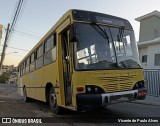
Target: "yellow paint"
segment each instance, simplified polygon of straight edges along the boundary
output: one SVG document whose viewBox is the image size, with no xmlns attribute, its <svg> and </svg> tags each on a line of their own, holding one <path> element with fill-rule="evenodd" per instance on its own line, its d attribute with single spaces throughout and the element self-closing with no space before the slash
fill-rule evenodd
<svg viewBox="0 0 160 126">
<path fill-rule="evenodd" d="M 25 57 L 20 63 L 20 64 L 25 61 L 27 57 L 31 55 L 33 51 L 37 49 L 37 47 L 39 47 L 51 33 L 56 32 L 57 34 L 56 56 L 56 60 L 50 64 L 32 72 L 22 77 L 23 87 L 24 85 L 29 88 L 27 88 L 27 92 L 28 96 L 42 101 L 46 101 L 45 90 L 46 84 L 50 82 L 53 86 L 60 87 L 55 89 L 57 96 L 57 101 L 59 106 L 65 106 L 65 101 L 63 72 L 62 53 L 61 36 L 61 32 L 62 34 L 63 30 L 69 28 L 70 24 L 74 23 L 74 21 L 72 18 L 72 11 L 70 10 L 60 19 L 40 41 Z M 108 70 L 86 71 L 75 71 L 73 67 L 73 59 L 70 59 L 70 69 L 72 77 L 71 83 L 72 89 L 72 106 L 76 108 L 76 94 L 79 93 L 76 89 L 78 87 L 84 87 L 84 90 L 85 89 L 85 85 L 96 85 L 100 87 L 106 91 L 104 92 L 111 92 L 122 91 L 124 90 L 123 86 L 127 88 L 125 89 L 127 90 L 131 90 L 136 82 L 142 80 L 144 80 L 143 75 L 143 71 L 142 69 L 120 70 Z M 72 43 L 69 43 L 69 53 L 70 57 L 73 57 L 73 54 L 70 49 L 72 47 Z M 18 78 L 18 85 L 20 88 L 20 78 Z M 116 89 L 112 88 L 113 84 L 117 86 L 117 88 Z M 85 90 L 83 92 L 80 93 L 85 93 Z M 68 30 L 68 34 L 69 36 L 69 32 Z"/>
</svg>

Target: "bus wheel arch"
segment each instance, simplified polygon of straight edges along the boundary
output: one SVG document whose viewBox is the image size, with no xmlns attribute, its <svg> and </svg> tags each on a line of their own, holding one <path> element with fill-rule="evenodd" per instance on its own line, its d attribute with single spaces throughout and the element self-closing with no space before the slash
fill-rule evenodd
<svg viewBox="0 0 160 126">
<path fill-rule="evenodd" d="M 27 96 L 27 92 L 25 84 L 23 87 L 23 98 L 24 102 L 29 102 L 30 100 L 31 99 Z"/>
<path fill-rule="evenodd" d="M 46 98 L 48 99 L 46 99 L 49 104 L 51 111 L 55 114 L 61 114 L 63 110 L 64 109 L 60 107 L 57 103 L 57 98 L 55 90 L 53 85 L 50 83 L 51 84 L 47 84 L 46 87 Z"/>
<path fill-rule="evenodd" d="M 52 83 L 47 83 L 46 85 L 45 92 L 46 98 L 46 102 L 49 102 L 49 93 L 51 88 L 53 87 Z"/>
</svg>

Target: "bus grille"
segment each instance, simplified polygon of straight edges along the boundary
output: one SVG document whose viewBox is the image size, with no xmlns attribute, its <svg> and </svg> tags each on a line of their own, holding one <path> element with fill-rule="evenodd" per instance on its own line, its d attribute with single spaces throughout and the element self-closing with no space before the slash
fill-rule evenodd
<svg viewBox="0 0 160 126">
<path fill-rule="evenodd" d="M 132 80 L 137 76 L 133 75 L 129 75 L 131 76 L 126 76 L 112 77 L 101 77 L 100 79 L 104 81 L 105 81 L 106 84 L 103 85 L 103 89 L 104 88 L 106 92 L 113 92 L 118 91 L 131 90 L 133 86 L 133 82 L 134 83 Z"/>
</svg>

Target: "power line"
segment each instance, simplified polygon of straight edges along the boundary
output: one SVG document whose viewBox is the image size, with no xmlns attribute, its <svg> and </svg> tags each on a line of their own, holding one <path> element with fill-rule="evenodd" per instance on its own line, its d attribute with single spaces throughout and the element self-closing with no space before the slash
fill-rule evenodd
<svg viewBox="0 0 160 126">
<path fill-rule="evenodd" d="M 26 4 L 25 0 L 19 0 L 18 2 L 17 0 L 16 9 L 14 13 L 14 16 L 12 21 L 10 31 L 10 35 L 9 39 L 10 39 L 15 28 L 19 18 L 22 14 L 22 13 L 24 10 L 24 8 Z"/>
<path fill-rule="evenodd" d="M 44 35 L 36 32 L 34 32 L 29 29 L 30 30 L 19 27 L 16 27 L 16 30 L 26 32 L 24 33 L 29 33 L 35 35 L 41 36 Z"/>
<path fill-rule="evenodd" d="M 10 55 L 15 56 L 22 57 L 23 56 L 24 58 L 24 55 L 14 54 L 7 54 L 6 57 Z"/>
<path fill-rule="evenodd" d="M 39 36 L 35 35 L 23 32 L 18 30 L 14 30 L 14 33 L 17 33 L 15 34 L 20 33 L 19 35 L 24 35 L 28 37 L 29 36 L 37 38 L 42 38 Z"/>
<path fill-rule="evenodd" d="M 6 47 L 9 48 L 20 50 L 25 51 L 30 51 L 28 50 L 22 49 L 9 46 Z M 5 45 L 0 45 L 0 46 L 4 46 Z"/>
<path fill-rule="evenodd" d="M 16 0 L 15 4 L 15 8 L 14 6 L 13 12 L 17 12 L 16 11 L 18 4 L 18 2 Z M 11 22 L 12 22 L 14 17 L 15 13 L 12 13 L 12 15 L 10 21 Z"/>
<path fill-rule="evenodd" d="M 18 19 L 22 14 L 23 9 L 24 11 L 24 5 L 26 4 L 23 4 L 25 0 L 19 0 L 18 2 L 17 0 L 16 8 L 13 19 L 11 23 L 11 28 L 9 23 L 8 22 L 7 31 L 4 44 L 1 57 L 0 66 L 0 72 L 3 64 L 3 62 L 5 58 L 5 54 L 7 46 L 8 45 L 13 32 L 18 21 Z"/>
<path fill-rule="evenodd" d="M 17 34 L 22 36 L 28 37 L 29 35 L 30 37 L 34 37 L 34 38 L 42 38 L 42 37 L 39 37 L 42 36 L 42 34 L 40 34 L 30 31 L 27 32 L 27 30 L 26 29 L 18 28 L 18 29 L 22 29 L 23 31 L 20 30 L 15 30 L 13 31 L 14 32 L 14 34 Z M 6 28 L 4 27 L 5 32 L 6 31 Z M 30 33 L 27 33 L 30 32 Z M 37 36 L 40 35 L 40 36 Z M 5 25 L 4 25 L 5 26 Z M 25 31 L 25 32 L 24 32 Z M 36 34 L 36 35 L 35 34 Z"/>
<path fill-rule="evenodd" d="M 12 30 L 13 31 L 17 21 L 21 8 L 23 1 L 24 0 L 19 0 L 18 4 L 15 6 L 17 6 L 15 12 L 11 25 L 10 31 L 12 34 Z"/>
</svg>

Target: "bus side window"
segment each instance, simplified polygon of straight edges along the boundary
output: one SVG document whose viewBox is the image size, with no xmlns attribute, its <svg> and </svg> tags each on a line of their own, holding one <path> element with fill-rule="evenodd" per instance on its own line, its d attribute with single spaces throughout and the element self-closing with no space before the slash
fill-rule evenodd
<svg viewBox="0 0 160 126">
<path fill-rule="evenodd" d="M 23 64 L 22 62 L 21 67 L 21 76 L 23 76 L 23 66 L 22 68 Z"/>
<path fill-rule="evenodd" d="M 25 74 L 28 74 L 29 72 L 29 67 L 30 61 L 30 57 L 28 57 L 26 61 L 26 69 Z"/>
<path fill-rule="evenodd" d="M 52 50 L 55 46 L 56 45 L 56 41 L 55 38 L 56 34 L 55 33 L 51 35 L 44 44 L 44 53 L 45 51 L 44 58 L 44 65 L 47 65 L 53 62 L 54 60 L 55 62 L 55 57 L 53 61 L 53 56 L 51 55 L 55 54 L 55 50 L 56 49 Z"/>
<path fill-rule="evenodd" d="M 56 46 L 57 42 L 56 37 L 56 33 L 54 33 L 54 38 L 53 43 L 54 41 L 52 52 L 52 56 L 53 62 L 56 61 Z"/>
<path fill-rule="evenodd" d="M 21 65 L 19 65 L 18 69 L 19 69 L 18 73 L 19 71 L 19 78 L 21 75 Z"/>
<path fill-rule="evenodd" d="M 33 72 L 35 69 L 35 54 L 34 51 L 30 57 L 30 72 Z"/>
<path fill-rule="evenodd" d="M 53 46 L 54 47 L 55 47 L 57 42 L 56 39 L 56 33 L 54 33 L 54 37 L 53 40 L 54 38 L 53 43 L 54 41 Z"/>
<path fill-rule="evenodd" d="M 42 67 L 43 65 L 43 43 L 37 50 L 35 56 L 36 54 L 36 69 L 38 69 Z"/>
<path fill-rule="evenodd" d="M 24 73 L 24 61 L 21 66 L 21 71 L 22 69 L 21 73 L 22 72 L 21 74 L 23 77 Z"/>
</svg>

